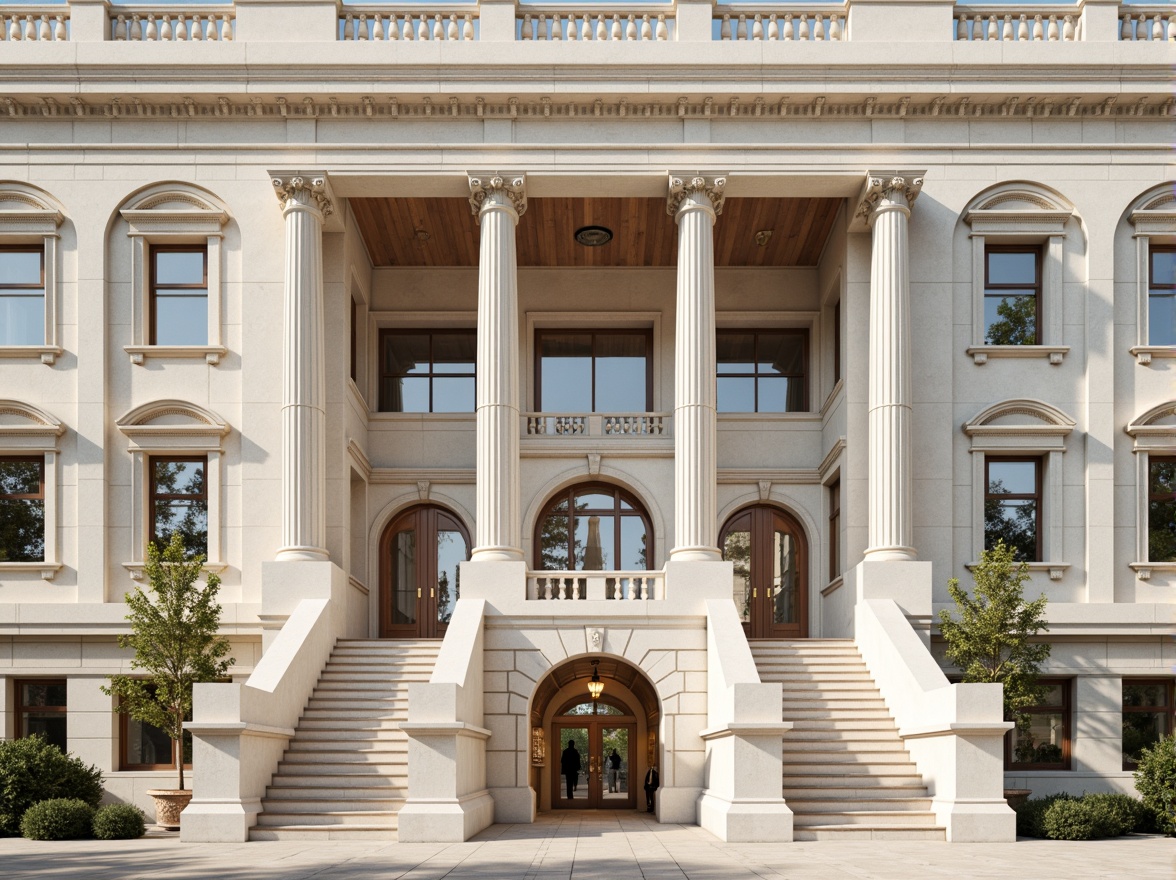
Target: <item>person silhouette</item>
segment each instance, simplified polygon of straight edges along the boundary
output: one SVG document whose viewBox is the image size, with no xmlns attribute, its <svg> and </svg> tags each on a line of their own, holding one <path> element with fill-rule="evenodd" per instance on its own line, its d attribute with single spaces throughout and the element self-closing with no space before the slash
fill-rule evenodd
<svg viewBox="0 0 1176 880">
<path fill-rule="evenodd" d="M 622 759 L 615 747 L 608 757 L 609 775 L 609 793 L 619 792 L 619 775 L 622 763 Z"/>
<path fill-rule="evenodd" d="M 569 800 L 573 799 L 574 792 L 581 767 L 581 757 L 573 740 L 568 740 L 567 747 L 561 754 L 561 773 L 565 776 L 566 788 L 566 796 Z"/>
<path fill-rule="evenodd" d="M 660 785 L 660 779 L 656 764 L 652 764 L 649 768 L 645 777 L 644 786 L 647 804 L 647 813 L 653 813 L 655 809 L 655 794 Z"/>
</svg>

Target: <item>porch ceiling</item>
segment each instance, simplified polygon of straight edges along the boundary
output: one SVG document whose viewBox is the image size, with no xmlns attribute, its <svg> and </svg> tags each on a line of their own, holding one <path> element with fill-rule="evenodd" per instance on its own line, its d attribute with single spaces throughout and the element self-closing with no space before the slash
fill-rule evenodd
<svg viewBox="0 0 1176 880">
<path fill-rule="evenodd" d="M 518 226 L 518 265 L 532 267 L 673 267 L 676 263 L 676 229 L 662 198 L 532 198 Z M 479 248 L 478 227 L 471 215 L 468 200 L 457 198 L 353 198 L 349 199 L 373 264 L 378 267 L 476 266 Z M 815 266 L 834 223 L 840 198 L 728 198 L 716 227 L 715 266 L 784 267 Z M 601 225 L 613 230 L 613 240 L 601 247 L 585 247 L 574 242 L 574 231 L 585 225 Z M 754 238 L 759 231 L 772 232 L 763 247 Z"/>
<path fill-rule="evenodd" d="M 593 670 L 592 661 L 597 659 L 600 678 L 604 680 L 607 693 L 609 680 L 621 683 L 640 699 L 641 707 L 633 707 L 635 711 L 644 710 L 648 720 L 655 722 L 660 717 L 659 702 L 656 692 L 648 679 L 626 661 L 610 655 L 580 656 L 557 666 L 537 684 L 532 701 L 532 726 L 540 724 L 547 705 L 559 690 L 576 680 L 583 680 L 585 698 L 587 698 L 587 683 L 591 678 Z"/>
</svg>

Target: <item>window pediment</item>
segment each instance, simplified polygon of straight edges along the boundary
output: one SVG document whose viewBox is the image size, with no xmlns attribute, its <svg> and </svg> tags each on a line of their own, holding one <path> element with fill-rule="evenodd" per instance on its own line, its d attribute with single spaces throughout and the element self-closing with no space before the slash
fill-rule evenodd
<svg viewBox="0 0 1176 880">
<path fill-rule="evenodd" d="M 204 236 L 221 234 L 222 227 L 228 222 L 228 214 L 210 200 L 195 193 L 177 190 L 164 190 L 148 193 L 120 211 L 121 216 L 129 223 L 131 235 L 187 234 Z"/>
<path fill-rule="evenodd" d="M 195 404 L 177 400 L 163 400 L 145 404 L 130 411 L 116 421 L 116 425 L 131 441 L 131 450 L 176 450 L 180 449 L 207 450 L 219 450 L 221 438 L 228 434 L 230 427 L 216 414 Z"/>
<path fill-rule="evenodd" d="M 992 236 L 997 235 L 1011 235 L 1021 233 L 1039 236 L 1062 235 L 1066 223 L 1073 214 L 1073 209 L 1054 196 L 1038 189 L 1031 189 L 1023 185 L 1009 184 L 981 195 L 965 214 L 965 222 L 972 227 L 973 234 Z"/>
<path fill-rule="evenodd" d="M 11 448 L 48 450 L 56 449 L 56 439 L 64 433 L 65 427 L 59 420 L 39 408 L 14 400 L 0 400 L 0 446 Z"/>
<path fill-rule="evenodd" d="M 1134 452 L 1147 451 L 1170 450 L 1176 447 L 1176 401 L 1168 401 L 1150 409 L 1130 422 L 1123 430 L 1134 439 Z"/>
<path fill-rule="evenodd" d="M 1159 236 L 1176 235 L 1176 188 L 1169 184 L 1157 192 L 1153 190 L 1136 201 L 1128 216 L 1129 221 L 1135 228 L 1135 236 Z"/>
<path fill-rule="evenodd" d="M 993 404 L 963 424 L 963 430 L 972 440 L 971 447 L 973 451 L 991 451 L 1008 450 L 1037 451 L 1064 450 L 1064 440 L 1074 429 L 1076 422 L 1061 410 L 1043 401 L 1031 399 L 1012 399 Z"/>
<path fill-rule="evenodd" d="M 63 214 L 47 200 L 25 189 L 7 188 L 0 184 L 0 234 L 38 236 L 55 235 L 64 218 Z"/>
</svg>

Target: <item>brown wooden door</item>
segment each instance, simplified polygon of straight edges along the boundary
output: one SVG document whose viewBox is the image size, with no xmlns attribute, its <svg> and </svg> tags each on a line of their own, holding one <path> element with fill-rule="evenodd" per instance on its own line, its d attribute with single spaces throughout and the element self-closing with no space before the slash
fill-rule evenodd
<svg viewBox="0 0 1176 880">
<path fill-rule="evenodd" d="M 406 511 L 385 530 L 380 546 L 380 638 L 438 638 L 443 636 L 459 594 L 458 563 L 469 558 L 469 537 L 457 519 L 440 508 L 424 506 Z"/>
<path fill-rule="evenodd" d="M 552 798 L 551 805 L 558 809 L 636 809 L 636 750 L 637 728 L 633 718 L 603 715 L 578 718 L 562 717 L 553 726 Z M 563 760 L 570 742 L 575 744 L 579 770 L 569 774 Z M 610 759 L 616 750 L 619 766 L 614 773 Z"/>
<path fill-rule="evenodd" d="M 807 547 L 800 524 L 791 516 L 775 508 L 760 506 L 744 510 L 732 517 L 723 528 L 720 538 L 724 559 L 734 563 L 733 598 L 749 638 L 798 638 L 807 637 Z"/>
</svg>

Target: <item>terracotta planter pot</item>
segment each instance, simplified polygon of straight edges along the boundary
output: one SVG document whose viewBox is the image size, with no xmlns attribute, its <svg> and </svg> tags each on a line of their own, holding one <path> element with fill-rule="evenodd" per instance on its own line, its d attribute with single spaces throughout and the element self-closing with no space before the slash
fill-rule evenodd
<svg viewBox="0 0 1176 880">
<path fill-rule="evenodd" d="M 181 813 L 192 799 L 193 793 L 189 788 L 182 790 L 148 790 L 146 793 L 153 798 L 156 808 L 156 824 L 166 829 L 175 830 L 180 828 Z"/>
<path fill-rule="evenodd" d="M 1032 790 L 1024 789 L 1004 789 L 1004 796 L 1009 806 L 1014 809 L 1024 804 L 1032 793 Z"/>
</svg>

